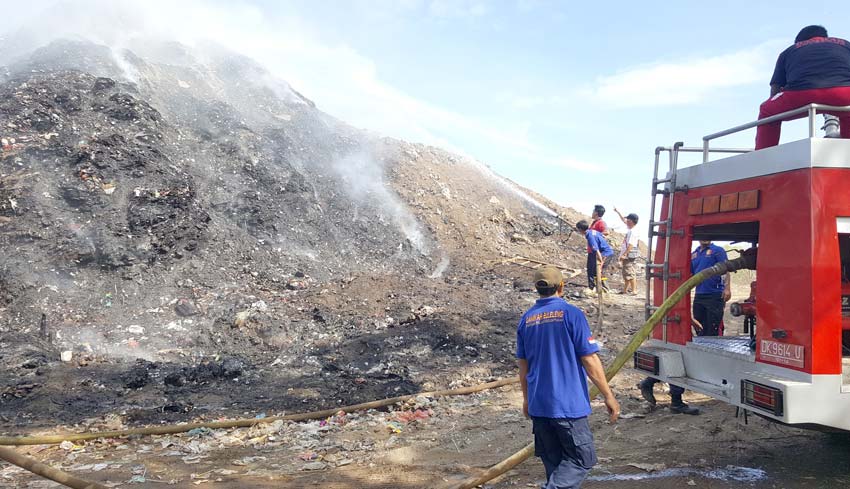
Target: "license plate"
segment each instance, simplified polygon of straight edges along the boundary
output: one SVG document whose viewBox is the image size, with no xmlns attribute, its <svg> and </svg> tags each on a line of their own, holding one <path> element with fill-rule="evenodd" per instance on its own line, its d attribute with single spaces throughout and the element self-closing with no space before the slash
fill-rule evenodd
<svg viewBox="0 0 850 489">
<path fill-rule="evenodd" d="M 801 345 L 782 343 L 770 340 L 760 340 L 760 355 L 761 359 L 775 363 L 800 368 L 804 368 L 804 347 Z"/>
</svg>

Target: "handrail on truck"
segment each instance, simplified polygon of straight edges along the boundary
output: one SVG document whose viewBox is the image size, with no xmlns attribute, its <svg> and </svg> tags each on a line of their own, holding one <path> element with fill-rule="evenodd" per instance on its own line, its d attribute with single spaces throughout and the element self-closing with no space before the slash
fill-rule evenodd
<svg viewBox="0 0 850 489">
<path fill-rule="evenodd" d="M 807 105 L 771 116 L 714 133 L 703 137 L 703 163 L 708 163 L 709 153 L 719 151 L 710 149 L 710 141 L 725 136 L 763 125 L 779 121 L 783 121 L 799 114 L 808 113 L 809 138 L 815 137 L 816 125 L 815 118 L 818 111 L 827 112 L 850 112 L 850 106 L 836 106 L 814 103 Z"/>
</svg>

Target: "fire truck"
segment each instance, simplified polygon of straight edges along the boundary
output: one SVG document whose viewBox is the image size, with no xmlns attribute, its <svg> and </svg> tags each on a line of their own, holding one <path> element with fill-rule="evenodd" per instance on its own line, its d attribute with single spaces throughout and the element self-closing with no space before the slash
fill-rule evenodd
<svg viewBox="0 0 850 489">
<path fill-rule="evenodd" d="M 736 243 L 738 247 L 754 248 L 757 254 L 756 280 L 749 298 L 734 311 L 747 317 L 749 335 L 695 336 L 691 324 L 691 298 L 687 295 L 676 304 L 655 328 L 651 338 L 634 353 L 635 368 L 654 378 L 698 392 L 783 424 L 813 429 L 850 431 L 850 198 L 850 140 L 816 137 L 816 115 L 850 111 L 850 107 L 836 107 L 814 104 L 703 137 L 703 147 L 687 147 L 680 143 L 656 149 L 652 190 L 652 208 L 649 227 L 646 310 L 649 317 L 691 274 L 691 254 L 698 240 Z M 760 150 L 712 147 L 713 140 L 767 123 L 808 117 L 808 138 Z M 679 160 L 683 153 L 702 153 L 702 163 L 680 168 Z"/>
</svg>

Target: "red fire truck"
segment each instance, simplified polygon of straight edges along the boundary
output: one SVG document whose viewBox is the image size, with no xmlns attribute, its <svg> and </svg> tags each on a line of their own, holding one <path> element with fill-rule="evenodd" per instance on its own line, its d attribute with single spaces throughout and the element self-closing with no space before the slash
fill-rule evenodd
<svg viewBox="0 0 850 489">
<path fill-rule="evenodd" d="M 690 297 L 682 299 L 653 331 L 653 336 L 635 354 L 635 367 L 652 377 L 699 392 L 778 422 L 801 427 L 850 431 L 850 229 L 850 140 L 816 138 L 815 114 L 845 112 L 850 108 L 812 105 L 704 137 L 703 148 L 687 148 L 680 143 L 656 149 L 650 229 L 650 250 L 647 262 L 647 316 L 690 276 L 690 255 L 699 240 L 740 243 L 757 249 L 754 331 L 744 336 L 693 336 Z M 714 139 L 763 124 L 808 115 L 809 138 L 757 151 L 710 147 Z M 703 153 L 702 164 L 679 168 L 679 156 L 687 152 Z M 661 159 L 670 161 L 665 176 L 658 173 Z"/>
</svg>

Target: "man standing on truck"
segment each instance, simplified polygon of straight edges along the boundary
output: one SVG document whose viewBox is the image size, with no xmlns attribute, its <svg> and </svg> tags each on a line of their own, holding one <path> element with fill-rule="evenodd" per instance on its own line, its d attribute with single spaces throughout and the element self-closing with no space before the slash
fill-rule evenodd
<svg viewBox="0 0 850 489">
<path fill-rule="evenodd" d="M 602 395 L 612 423 L 616 421 L 620 412 L 620 407 L 608 384 L 602 364 L 597 354 L 599 346 L 593 337 L 584 313 L 561 298 L 564 285 L 562 271 L 552 266 L 546 266 L 536 271 L 533 277 L 534 285 L 540 297 L 519 321 L 517 332 L 517 349 L 516 354 L 523 396 L 523 414 L 532 420 L 536 455 L 542 459 L 547 477 L 546 489 L 578 488 L 597 460 L 588 418 L 591 408 L 586 377 L 590 378 Z"/>
<path fill-rule="evenodd" d="M 783 51 L 778 57 L 773 75 L 770 82 L 770 98 L 761 104 L 758 117 L 761 119 L 813 103 L 840 106 L 850 105 L 850 42 L 840 38 L 828 37 L 827 31 L 823 26 L 812 25 L 803 28 L 795 38 L 795 43 Z M 781 121 L 758 126 L 756 136 L 756 150 L 774 146 L 779 143 L 781 130 Z M 840 138 L 850 138 L 850 113 L 843 112 L 838 114 L 840 122 Z"/>
</svg>

